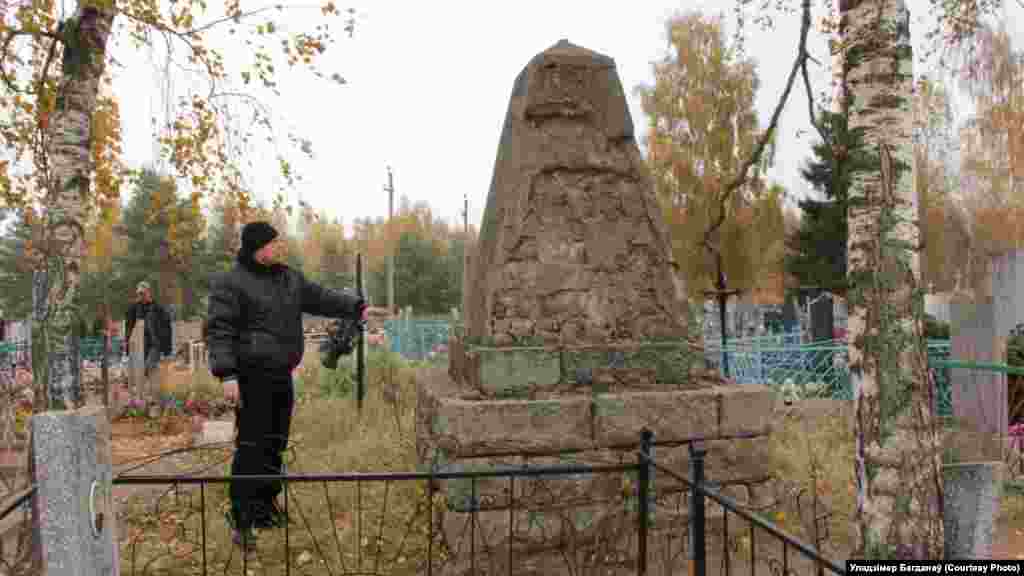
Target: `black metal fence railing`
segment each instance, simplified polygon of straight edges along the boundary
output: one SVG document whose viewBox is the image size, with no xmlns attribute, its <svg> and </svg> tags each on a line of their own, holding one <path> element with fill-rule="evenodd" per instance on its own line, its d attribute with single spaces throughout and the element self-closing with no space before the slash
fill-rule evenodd
<svg viewBox="0 0 1024 576">
<path fill-rule="evenodd" d="M 724 484 L 705 481 L 705 448 L 689 442 L 689 478 L 655 461 L 653 435 L 645 431 L 635 457 L 608 464 L 523 466 L 473 471 L 402 473 L 304 474 L 256 476 L 117 475 L 114 485 L 169 486 L 146 514 L 119 514 L 127 531 L 121 554 L 123 571 L 129 574 L 186 573 L 229 573 L 236 561 L 246 575 L 252 566 L 283 574 L 371 575 L 464 573 L 513 574 L 526 567 L 545 573 L 590 573 L 678 574 L 686 570 L 692 575 L 747 573 L 842 575 L 844 568 L 718 491 Z M 290 520 L 278 530 L 260 534 L 254 553 L 244 554 L 231 543 L 227 521 L 212 522 L 208 509 L 211 503 L 225 510 L 228 483 L 283 481 L 283 509 Z M 0 504 L 0 520 L 30 504 L 37 488 L 33 484 Z M 755 537 L 757 530 L 767 533 L 781 548 L 775 554 Z M 731 526 L 730 517 L 738 517 L 747 528 Z M 708 526 L 718 520 L 721 532 Z M 340 487 L 351 487 L 347 494 L 338 493 Z M 717 536 L 720 546 L 710 544 Z"/>
<path fill-rule="evenodd" d="M 743 508 L 738 502 L 715 489 L 713 484 L 705 481 L 705 463 L 706 449 L 696 443 L 689 443 L 690 474 L 687 478 L 656 462 L 653 456 L 647 458 L 651 472 L 662 474 L 661 482 L 675 482 L 687 488 L 689 499 L 689 575 L 694 576 L 706 576 L 710 567 L 708 541 L 711 535 L 707 526 L 709 517 L 707 503 L 708 499 L 721 510 L 720 523 L 720 544 L 718 573 L 728 576 L 735 572 L 742 573 L 743 563 L 751 576 L 757 574 L 759 565 L 767 568 L 771 574 L 791 575 L 796 574 L 845 574 L 844 568 L 770 522 Z M 758 528 L 779 543 L 781 549 L 777 555 L 760 546 L 756 535 Z M 730 513 L 746 523 L 746 530 L 730 529 Z M 643 451 L 640 456 L 645 459 L 650 452 Z M 747 534 L 736 534 L 743 531 Z"/>
<path fill-rule="evenodd" d="M 223 476 L 117 475 L 114 485 L 168 486 L 144 514 L 125 513 L 127 532 L 122 548 L 122 571 L 128 574 L 230 572 L 233 565 L 245 574 L 253 564 L 267 573 L 353 575 L 471 573 L 512 574 L 528 568 L 543 573 L 591 573 L 678 574 L 688 570 L 695 576 L 705 576 L 713 558 L 722 563 L 720 573 L 756 573 L 807 574 L 842 573 L 842 568 L 784 531 L 748 511 L 704 480 L 704 449 L 690 444 L 688 479 L 655 461 L 653 435 L 644 431 L 639 451 L 624 451 L 616 462 L 599 464 L 519 465 L 476 470 L 412 473 L 292 474 L 277 476 Z M 226 519 L 210 512 L 211 504 L 223 515 L 228 507 L 227 486 L 232 482 L 262 482 L 283 481 L 282 506 L 290 521 L 277 530 L 260 531 L 254 552 L 245 555 L 233 544 Z M 741 560 L 735 545 L 736 526 L 730 527 L 730 517 L 748 523 L 749 547 Z M 755 537 L 755 531 L 762 531 L 781 544 L 781 556 L 771 555 Z M 716 546 L 717 530 L 707 525 L 721 521 L 721 546 Z M 708 499 L 722 515 L 709 514 Z"/>
</svg>

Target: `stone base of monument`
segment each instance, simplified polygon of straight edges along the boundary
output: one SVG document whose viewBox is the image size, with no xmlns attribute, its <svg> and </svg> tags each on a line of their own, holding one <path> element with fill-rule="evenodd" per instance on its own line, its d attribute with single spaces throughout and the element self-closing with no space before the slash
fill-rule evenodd
<svg viewBox="0 0 1024 576">
<path fill-rule="evenodd" d="M 631 576 L 637 573 L 638 559 L 637 516 L 634 509 L 575 510 L 571 515 L 555 510 L 545 512 L 518 512 L 510 516 L 507 512 L 479 513 L 473 527 L 469 515 L 448 513 L 442 521 L 449 561 L 433 572 L 448 575 L 466 576 L 480 574 L 513 574 L 521 576 L 546 576 L 560 574 L 605 574 L 619 576 Z M 647 540 L 648 576 L 674 576 L 685 572 L 687 565 L 685 533 L 681 528 L 687 519 L 673 510 L 656 510 L 652 515 Z M 722 529 L 719 519 L 708 519 L 707 530 L 717 533 Z M 469 534 L 474 530 L 476 535 L 476 550 L 471 550 Z M 709 550 L 709 556 L 714 556 L 716 550 Z"/>
<path fill-rule="evenodd" d="M 705 475 L 730 495 L 748 503 L 770 478 L 768 444 L 775 393 L 765 386 L 728 384 L 716 378 L 687 378 L 682 385 L 654 385 L 650 390 L 583 392 L 581 383 L 558 384 L 533 378 L 528 386 L 536 391 L 522 398 L 493 397 L 518 388 L 510 373 L 519 370 L 526 378 L 530 372 L 501 359 L 503 387 L 479 389 L 471 376 L 457 382 L 438 368 L 422 372 L 417 411 L 417 446 L 421 463 L 437 472 L 524 469 L 557 465 L 608 465 L 636 463 L 641 429 L 654 431 L 656 462 L 681 476 L 689 476 L 687 441 L 706 439 Z M 582 475 L 444 480 L 437 485 L 446 503 L 440 525 L 451 560 L 442 574 L 469 574 L 473 568 L 516 574 L 556 574 L 610 572 L 632 573 L 636 566 L 637 506 L 636 475 L 633 471 Z M 649 534 L 649 557 L 664 556 L 672 545 L 679 547 L 678 535 L 685 532 L 689 506 L 683 482 L 655 470 L 652 489 L 654 511 Z M 720 506 L 708 505 L 709 519 L 722 515 Z M 533 372 L 561 380 L 552 369 Z M 463 366 L 479 364 L 479 360 L 462 358 Z M 507 572 L 508 556 L 512 555 L 513 571 Z M 565 374 L 564 356 L 557 372 Z"/>
</svg>

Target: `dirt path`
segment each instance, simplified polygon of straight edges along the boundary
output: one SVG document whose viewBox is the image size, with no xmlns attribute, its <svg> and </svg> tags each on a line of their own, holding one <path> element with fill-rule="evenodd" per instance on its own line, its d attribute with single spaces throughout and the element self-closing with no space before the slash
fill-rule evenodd
<svg viewBox="0 0 1024 576">
<path fill-rule="evenodd" d="M 203 468 L 205 460 L 199 452 L 186 451 L 163 457 L 159 455 L 192 448 L 196 440 L 189 418 L 182 417 L 157 420 L 131 419 L 118 419 L 111 423 L 111 448 L 115 477 L 122 474 L 135 475 L 197 474 Z M 112 494 L 118 517 L 118 538 L 123 541 L 129 537 L 124 522 L 129 503 L 155 510 L 159 498 L 170 490 L 171 485 L 114 485 Z M 140 496 L 143 500 L 137 501 Z"/>
</svg>

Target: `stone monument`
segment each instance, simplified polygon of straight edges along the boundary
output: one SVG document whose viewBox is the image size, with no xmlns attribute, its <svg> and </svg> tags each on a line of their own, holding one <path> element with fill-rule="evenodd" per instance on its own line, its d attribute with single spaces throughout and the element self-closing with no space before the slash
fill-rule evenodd
<svg viewBox="0 0 1024 576">
<path fill-rule="evenodd" d="M 614 60 L 563 40 L 534 57 L 514 82 L 476 252 L 467 254 L 462 324 L 455 327 L 450 343 L 450 369 L 426 373 L 417 398 L 417 447 L 422 464 L 436 471 L 518 468 L 559 463 L 601 464 L 635 461 L 642 429 L 653 430 L 659 463 L 687 474 L 686 441 L 706 440 L 710 449 L 707 475 L 742 500 L 753 498 L 768 476 L 766 450 L 775 393 L 763 385 L 735 385 L 697 367 L 699 355 L 690 340 L 687 302 L 652 186 L 645 172 Z M 545 574 L 606 573 L 614 557 L 615 569 L 635 567 L 636 512 L 622 505 L 629 479 L 588 476 L 547 481 L 534 478 L 507 479 L 451 480 L 440 483 L 447 505 L 441 527 L 452 558 L 443 573 L 468 574 L 472 563 L 480 573 Z M 685 526 L 685 504 L 658 511 L 660 529 L 677 535 Z M 570 540 L 576 543 L 575 566 L 557 545 Z M 684 568 L 678 564 L 648 573 L 676 573 Z"/>
</svg>

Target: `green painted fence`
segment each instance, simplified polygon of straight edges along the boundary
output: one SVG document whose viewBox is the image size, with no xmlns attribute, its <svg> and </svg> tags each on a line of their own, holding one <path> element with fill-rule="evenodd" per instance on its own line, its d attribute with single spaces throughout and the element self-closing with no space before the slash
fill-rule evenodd
<svg viewBox="0 0 1024 576">
<path fill-rule="evenodd" d="M 719 346 L 709 345 L 705 352 L 705 360 L 710 367 L 720 367 L 724 355 L 728 356 L 729 376 L 740 383 L 762 383 L 771 386 L 794 386 L 802 397 L 825 397 L 837 399 L 852 400 L 853 393 L 848 370 L 847 345 L 841 341 L 826 341 L 818 343 L 795 345 L 791 344 L 775 345 L 772 340 L 779 336 L 768 336 L 732 341 L 724 350 Z M 951 390 L 949 380 L 949 368 L 954 366 L 949 365 L 950 344 L 949 340 L 934 340 L 928 342 L 929 365 L 935 378 L 938 389 L 938 409 L 940 415 L 952 415 Z"/>
<path fill-rule="evenodd" d="M 31 351 L 31 346 L 29 342 L 22 340 L 0 342 L 0 363 L 11 364 L 30 365 Z M 80 339 L 80 350 L 83 361 L 97 362 L 101 359 L 104 345 L 103 338 L 97 337 L 88 337 Z M 123 346 L 121 337 L 112 337 L 110 347 L 110 355 L 112 359 L 120 358 Z"/>
</svg>

